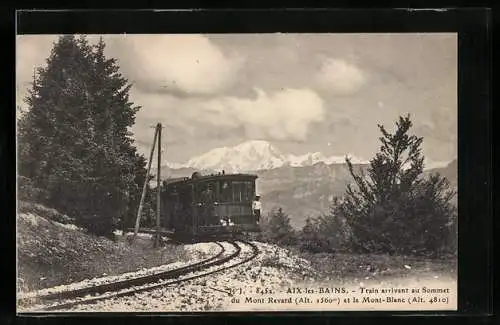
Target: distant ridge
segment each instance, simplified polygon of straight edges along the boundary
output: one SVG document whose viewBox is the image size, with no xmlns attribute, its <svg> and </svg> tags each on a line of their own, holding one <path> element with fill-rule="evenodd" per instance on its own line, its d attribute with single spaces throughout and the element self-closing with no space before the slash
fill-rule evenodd
<svg viewBox="0 0 500 325">
<path fill-rule="evenodd" d="M 250 140 L 231 147 L 223 147 L 213 149 L 199 156 L 190 159 L 184 163 L 167 163 L 163 168 L 174 170 L 183 170 L 187 172 L 193 170 L 212 172 L 224 170 L 229 173 L 246 172 L 254 172 L 264 170 L 269 170 L 282 167 L 301 167 L 312 166 L 318 163 L 323 163 L 327 165 L 336 164 L 345 164 L 345 155 L 327 157 L 320 152 L 311 152 L 300 155 L 288 154 L 283 153 L 268 142 L 263 140 Z M 432 161 L 426 158 L 425 163 L 425 169 L 429 170 L 437 168 L 444 168 L 451 162 L 447 161 Z M 351 154 L 347 153 L 348 156 L 354 164 L 368 164 L 369 161 Z"/>
<path fill-rule="evenodd" d="M 336 156 L 326 157 L 320 152 L 307 153 L 302 155 L 284 154 L 268 142 L 261 140 L 251 140 L 239 144 L 233 147 L 225 147 L 213 149 L 197 157 L 193 157 L 185 163 L 181 164 L 177 163 L 168 163 L 167 166 L 172 169 L 179 169 L 186 168 L 198 170 L 217 171 L 224 170 L 229 173 L 242 172 L 251 172 L 261 170 L 268 170 L 286 166 L 295 167 L 299 167 L 310 166 L 320 162 L 328 164 L 334 164 L 345 163 L 345 156 Z M 349 154 L 352 161 L 357 164 L 369 162 Z"/>
</svg>

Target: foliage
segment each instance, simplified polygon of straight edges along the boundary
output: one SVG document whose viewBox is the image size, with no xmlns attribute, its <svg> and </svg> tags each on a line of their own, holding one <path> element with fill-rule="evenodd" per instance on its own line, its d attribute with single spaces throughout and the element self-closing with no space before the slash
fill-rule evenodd
<svg viewBox="0 0 500 325">
<path fill-rule="evenodd" d="M 283 212 L 282 208 L 279 208 L 269 213 L 266 217 L 262 218 L 261 222 L 262 240 L 272 243 L 283 245 L 291 245 L 296 243 L 296 236 L 295 232 L 290 223 L 290 219 L 288 215 Z"/>
<path fill-rule="evenodd" d="M 157 204 L 156 206 L 157 198 L 157 188 L 151 188 L 148 183 L 147 188 L 146 195 L 142 212 L 141 219 L 141 226 L 148 228 L 152 228 L 156 227 L 156 214 Z"/>
<path fill-rule="evenodd" d="M 35 187 L 32 180 L 26 177 L 19 176 L 17 177 L 18 195 L 18 200 L 24 200 L 37 203 L 38 202 L 43 202 L 47 197 L 47 192 L 39 188 Z"/>
<path fill-rule="evenodd" d="M 346 157 L 347 164 L 357 187 L 349 185 L 344 198 L 334 209 L 333 214 L 340 218 L 344 218 L 351 232 L 350 241 L 351 246 L 356 252 L 373 253 L 404 254 L 433 256 L 454 250 L 451 238 L 457 237 L 452 227 L 456 218 L 456 209 L 449 203 L 456 191 L 451 190 L 447 179 L 435 174 L 427 178 L 423 178 L 424 158 L 421 152 L 423 138 L 408 134 L 412 124 L 409 116 L 399 118 L 396 124 L 397 128 L 394 134 L 389 133 L 383 126 L 378 125 L 382 135 L 380 152 L 371 160 L 367 173 L 354 171 L 351 161 Z"/>
<path fill-rule="evenodd" d="M 55 44 L 44 68 L 40 68 L 29 95 L 26 99 L 29 109 L 22 117 L 18 124 L 19 162 L 19 173 L 31 181 L 34 187 L 46 191 L 45 204 L 76 218 L 77 222 L 100 234 L 108 233 L 133 209 L 130 203 L 135 204 L 142 188 L 140 175 L 144 175 L 145 159 L 137 154 L 128 128 L 133 125 L 138 108 L 129 101 L 130 84 L 119 72 L 115 59 L 107 59 L 104 54 L 105 45 L 102 39 L 95 45 L 90 45 L 84 36 L 77 39 L 72 35 L 61 36 Z"/>
<path fill-rule="evenodd" d="M 322 243 L 320 239 L 318 220 L 308 217 L 305 224 L 302 229 L 299 235 L 299 247 L 304 250 L 307 250 L 313 252 L 317 252 L 322 251 Z"/>
<path fill-rule="evenodd" d="M 346 250 L 346 245 L 348 233 L 348 230 L 343 220 L 340 220 L 337 216 L 325 214 L 315 218 L 308 218 L 305 225 L 301 230 L 299 236 L 300 242 L 299 247 L 303 250 L 314 252 L 337 252 Z"/>
<path fill-rule="evenodd" d="M 46 220 L 57 222 L 61 224 L 74 224 L 75 220 L 72 218 L 54 209 L 48 208 L 39 203 L 35 203 L 31 201 L 20 200 L 18 203 L 18 209 L 19 213 L 30 213 L 38 215 L 43 215 Z"/>
</svg>

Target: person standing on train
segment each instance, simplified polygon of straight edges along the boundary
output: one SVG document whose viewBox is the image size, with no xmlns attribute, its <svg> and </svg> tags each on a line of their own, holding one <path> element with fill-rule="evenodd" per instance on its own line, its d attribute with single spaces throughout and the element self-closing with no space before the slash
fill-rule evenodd
<svg viewBox="0 0 500 325">
<path fill-rule="evenodd" d="M 258 195 L 256 195 L 255 199 L 252 204 L 253 215 L 255 216 L 257 223 L 261 222 L 260 221 L 262 204 L 260 201 L 260 196 Z"/>
</svg>

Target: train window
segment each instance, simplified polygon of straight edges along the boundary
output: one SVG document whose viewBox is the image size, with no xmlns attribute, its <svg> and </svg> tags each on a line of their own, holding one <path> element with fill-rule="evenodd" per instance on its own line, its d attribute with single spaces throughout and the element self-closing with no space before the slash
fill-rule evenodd
<svg viewBox="0 0 500 325">
<path fill-rule="evenodd" d="M 231 185 L 229 181 L 224 180 L 224 181 L 221 182 L 220 189 L 220 198 L 221 202 L 230 202 L 232 199 Z"/>
<path fill-rule="evenodd" d="M 240 187 L 241 189 L 240 184 L 239 182 L 233 182 L 233 196 L 232 200 L 233 202 L 237 202 L 241 201 L 240 196 L 241 194 Z"/>
<path fill-rule="evenodd" d="M 244 200 L 246 201 L 250 201 L 253 200 L 253 186 L 252 182 L 245 182 Z"/>
<path fill-rule="evenodd" d="M 233 185 L 233 201 L 236 202 L 242 202 L 247 200 L 246 197 L 246 182 L 234 182 Z"/>
<path fill-rule="evenodd" d="M 211 202 L 215 200 L 215 188 L 213 183 L 211 182 L 207 183 L 207 184 L 205 196 L 206 202 Z"/>
<path fill-rule="evenodd" d="M 208 182 L 201 182 L 197 184 L 197 199 L 202 202 L 210 202 L 213 200 L 214 194 L 214 188 L 212 183 Z"/>
</svg>

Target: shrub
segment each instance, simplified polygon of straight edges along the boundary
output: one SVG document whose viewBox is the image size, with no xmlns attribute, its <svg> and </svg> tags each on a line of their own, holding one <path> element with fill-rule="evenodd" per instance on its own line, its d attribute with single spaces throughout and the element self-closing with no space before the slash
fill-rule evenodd
<svg viewBox="0 0 500 325">
<path fill-rule="evenodd" d="M 282 208 L 278 208 L 270 213 L 261 222 L 261 229 L 262 239 L 267 242 L 283 245 L 291 245 L 295 244 L 297 240 L 296 235 L 294 230 L 290 224 L 290 220 L 287 214 L 283 212 Z"/>
<path fill-rule="evenodd" d="M 54 209 L 48 208 L 40 204 L 36 203 L 23 201 L 19 201 L 18 209 L 20 213 L 32 213 L 40 215 L 49 220 L 57 222 L 63 224 L 75 224 L 75 219 L 68 216 Z"/>
<path fill-rule="evenodd" d="M 40 203 L 44 202 L 47 198 L 47 193 L 45 190 L 35 187 L 34 182 L 29 178 L 22 176 L 17 176 L 18 184 L 18 199 L 27 201 Z"/>
<path fill-rule="evenodd" d="M 316 218 L 310 218 L 306 219 L 306 223 L 300 232 L 299 239 L 299 248 L 303 250 L 315 253 L 322 252 L 332 252 L 345 251 L 347 247 L 349 232 L 344 220 L 343 220 L 333 213 L 322 215 Z"/>
</svg>

